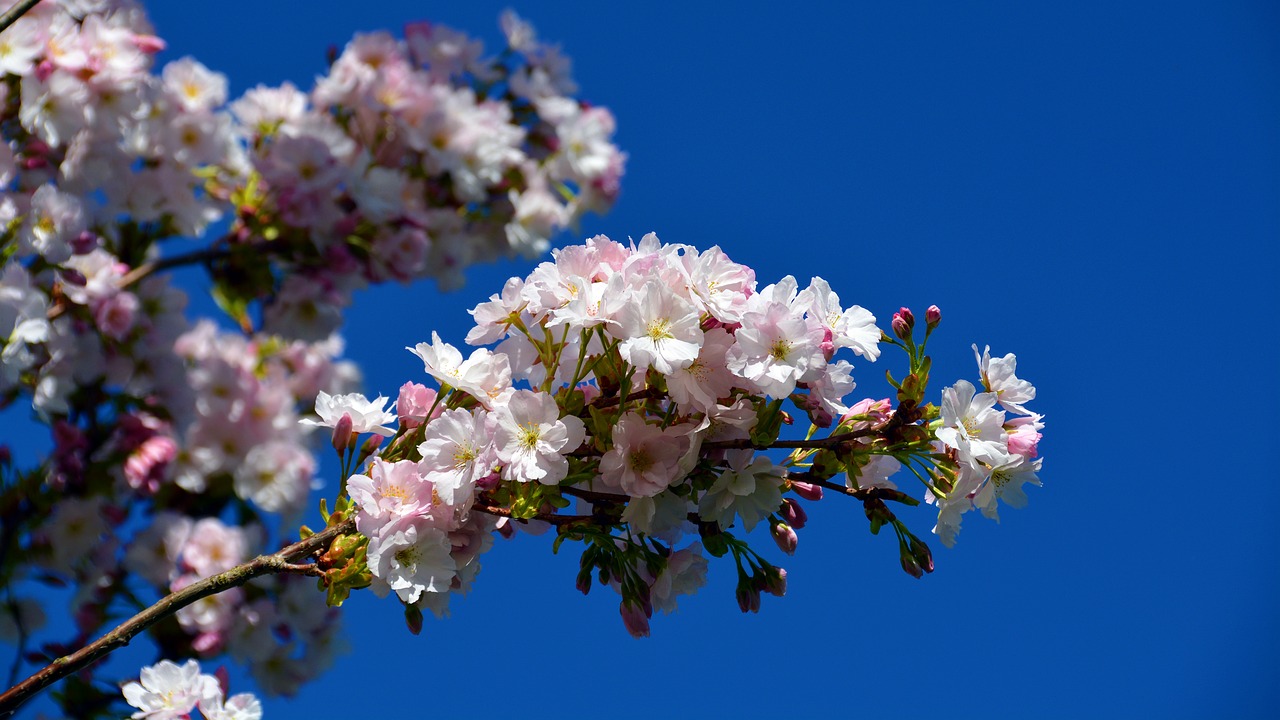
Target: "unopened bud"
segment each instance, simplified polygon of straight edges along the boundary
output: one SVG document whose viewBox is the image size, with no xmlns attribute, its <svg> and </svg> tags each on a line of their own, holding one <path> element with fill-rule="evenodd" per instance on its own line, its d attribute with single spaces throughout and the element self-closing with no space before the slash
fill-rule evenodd
<svg viewBox="0 0 1280 720">
<path fill-rule="evenodd" d="M 932 573 L 934 570 L 934 563 L 931 552 L 926 544 L 912 537 L 909 542 L 909 549 L 913 558 L 919 567 L 926 573 Z"/>
<path fill-rule="evenodd" d="M 497 488 L 501 480 L 500 474 L 496 472 L 492 472 L 478 479 L 475 482 L 477 490 L 484 492 L 488 492 Z"/>
<path fill-rule="evenodd" d="M 923 571 L 913 558 L 908 554 L 903 553 L 900 557 L 902 567 L 905 572 L 918 579 L 923 576 Z"/>
<path fill-rule="evenodd" d="M 750 583 L 741 583 L 740 581 L 736 591 L 736 597 L 739 607 L 742 612 L 758 612 L 760 607 L 760 601 L 759 590 L 752 587 Z"/>
<path fill-rule="evenodd" d="M 361 448 L 360 455 L 361 461 L 371 456 L 378 450 L 384 439 L 381 435 L 373 434 L 364 442 Z"/>
<path fill-rule="evenodd" d="M 423 625 L 423 614 L 420 608 L 415 605 L 405 605 L 405 616 L 406 624 L 410 632 L 415 636 L 421 633 Z"/>
<path fill-rule="evenodd" d="M 99 239 L 97 235 L 87 231 L 83 231 L 70 242 L 74 255 L 84 255 L 93 251 L 99 244 Z"/>
<path fill-rule="evenodd" d="M 784 498 L 781 510 L 782 516 L 789 525 L 796 529 L 801 529 L 807 524 L 807 514 L 794 498 Z"/>
<path fill-rule="evenodd" d="M 631 636 L 637 638 L 650 636 L 649 618 L 638 604 L 633 604 L 624 599 L 620 605 L 620 612 L 624 625 Z"/>
<path fill-rule="evenodd" d="M 935 305 L 931 305 L 926 312 L 926 324 L 928 329 L 932 330 L 940 323 L 941 317 L 940 309 Z"/>
<path fill-rule="evenodd" d="M 787 571 L 782 568 L 771 568 L 771 572 L 768 572 L 765 578 L 765 583 L 764 590 L 777 597 L 781 597 L 785 596 L 787 585 Z"/>
<path fill-rule="evenodd" d="M 771 525 L 771 533 L 776 544 L 785 554 L 792 555 L 795 553 L 798 543 L 798 538 L 792 527 L 785 523 L 779 522 Z"/>
<path fill-rule="evenodd" d="M 915 321 L 912 311 L 906 307 L 900 307 L 899 311 L 896 314 L 901 317 L 907 324 L 909 329 L 913 329 Z"/>
<path fill-rule="evenodd" d="M 353 421 L 349 413 L 344 413 L 335 425 L 333 430 L 332 441 L 333 448 L 341 455 L 345 452 L 355 438 L 353 432 Z"/>
<path fill-rule="evenodd" d="M 911 333 L 911 325 L 902 317 L 900 313 L 895 313 L 891 321 L 891 326 L 894 333 L 898 338 L 904 340 L 910 337 Z"/>
<path fill-rule="evenodd" d="M 61 268 L 58 272 L 59 279 L 65 284 L 84 288 L 87 284 L 87 278 L 79 271 L 72 268 Z"/>
<path fill-rule="evenodd" d="M 814 501 L 818 501 L 822 499 L 823 495 L 823 488 L 817 485 L 805 482 L 797 481 L 791 481 L 791 488 L 801 497 L 807 500 Z"/>
</svg>

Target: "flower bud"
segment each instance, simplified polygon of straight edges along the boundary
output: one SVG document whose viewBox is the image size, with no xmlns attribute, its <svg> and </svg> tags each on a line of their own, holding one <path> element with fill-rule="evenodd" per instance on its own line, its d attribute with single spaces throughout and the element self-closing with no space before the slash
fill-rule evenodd
<svg viewBox="0 0 1280 720">
<path fill-rule="evenodd" d="M 334 448 L 341 456 L 351 444 L 354 439 L 353 428 L 353 421 L 349 413 L 344 413 L 334 427 L 332 437 L 332 444 Z"/>
<path fill-rule="evenodd" d="M 416 636 L 421 633 L 423 626 L 423 614 L 420 608 L 416 605 L 405 605 L 405 616 L 406 624 L 410 632 Z"/>
<path fill-rule="evenodd" d="M 624 599 L 620 604 L 620 611 L 624 625 L 632 637 L 648 637 L 650 633 L 649 620 L 641 606 L 630 603 Z"/>
<path fill-rule="evenodd" d="M 360 453 L 360 461 L 362 462 L 374 454 L 378 449 L 384 440 L 383 436 L 376 434 L 372 434 L 363 444 Z"/>
<path fill-rule="evenodd" d="M 93 251 L 99 244 L 99 239 L 97 235 L 88 231 L 84 231 L 71 240 L 71 244 L 72 250 L 75 255 L 84 255 Z"/>
<path fill-rule="evenodd" d="M 902 317 L 900 313 L 895 313 L 891 321 L 891 326 L 894 333 L 899 339 L 907 340 L 911 334 L 911 325 Z"/>
<path fill-rule="evenodd" d="M 900 559 L 903 570 L 915 578 L 920 579 L 923 575 L 923 571 L 912 557 L 908 554 L 903 553 L 900 557 Z"/>
<path fill-rule="evenodd" d="M 782 568 L 770 568 L 771 572 L 766 573 L 764 590 L 777 598 L 785 596 L 787 585 L 787 571 Z"/>
<path fill-rule="evenodd" d="M 802 529 L 807 522 L 807 514 L 794 498 L 784 498 L 781 510 L 782 515 L 787 524 L 796 529 Z"/>
<path fill-rule="evenodd" d="M 909 329 L 914 329 L 914 316 L 911 310 L 906 307 L 900 307 L 897 315 L 902 317 L 905 322 L 906 322 Z"/>
<path fill-rule="evenodd" d="M 791 488 L 801 497 L 807 500 L 814 501 L 818 501 L 822 499 L 823 495 L 823 488 L 817 485 L 805 482 L 797 481 L 790 481 Z"/>
<path fill-rule="evenodd" d="M 503 538 L 509 540 L 515 535 L 515 529 L 512 522 L 509 518 L 503 517 L 498 519 L 496 526 L 496 529 Z"/>
<path fill-rule="evenodd" d="M 926 312 L 926 324 L 928 329 L 931 330 L 937 327 L 941 319 L 941 312 L 937 305 L 931 305 Z"/>
<path fill-rule="evenodd" d="M 740 610 L 744 613 L 749 612 L 758 612 L 760 607 L 760 599 L 759 590 L 755 589 L 750 583 L 744 583 L 740 582 L 735 593 Z"/>
<path fill-rule="evenodd" d="M 776 544 L 785 554 L 792 555 L 795 553 L 798 543 L 798 537 L 792 528 L 785 523 L 779 522 L 771 525 L 771 533 Z"/>
<path fill-rule="evenodd" d="M 501 480 L 500 474 L 495 471 L 475 480 L 476 488 L 481 492 L 488 492 L 497 488 Z"/>
</svg>

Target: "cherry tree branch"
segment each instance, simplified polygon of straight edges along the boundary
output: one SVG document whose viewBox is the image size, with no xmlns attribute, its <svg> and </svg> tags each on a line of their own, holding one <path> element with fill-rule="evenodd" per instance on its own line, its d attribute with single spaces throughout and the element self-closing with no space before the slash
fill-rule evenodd
<svg viewBox="0 0 1280 720">
<path fill-rule="evenodd" d="M 204 598 L 245 584 L 259 576 L 291 573 L 321 575 L 321 570 L 313 564 L 297 564 L 302 560 L 313 557 L 328 548 L 334 538 L 355 530 L 355 519 L 350 519 L 268 555 L 263 555 L 225 572 L 205 578 L 163 598 L 80 650 L 59 658 L 14 687 L 0 695 L 0 718 L 11 717 L 19 706 L 44 689 L 65 677 L 87 667 L 116 649 L 125 646 L 138 634 L 163 619 Z"/>
<path fill-rule="evenodd" d="M 0 32 L 6 30 L 27 12 L 40 2 L 40 0 L 21 0 L 2 15 L 0 15 Z"/>
</svg>

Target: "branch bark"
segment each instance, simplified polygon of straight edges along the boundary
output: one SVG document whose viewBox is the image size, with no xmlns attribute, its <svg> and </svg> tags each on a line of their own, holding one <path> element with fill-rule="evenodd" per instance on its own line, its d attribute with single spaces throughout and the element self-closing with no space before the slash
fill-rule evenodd
<svg viewBox="0 0 1280 720">
<path fill-rule="evenodd" d="M 2 15 L 0 15 L 0 32 L 2 32 L 11 26 L 27 12 L 40 2 L 40 0 L 21 0 Z"/>
<path fill-rule="evenodd" d="M 11 717 L 20 706 L 36 694 L 65 677 L 87 667 L 116 649 L 125 646 L 138 634 L 163 619 L 201 599 L 247 583 L 254 578 L 266 575 L 286 573 L 321 574 L 321 570 L 313 564 L 297 564 L 301 560 L 311 558 L 328 548 L 334 538 L 356 530 L 353 518 L 268 555 L 263 555 L 223 573 L 205 578 L 163 598 L 80 650 L 59 658 L 0 696 L 0 718 Z"/>
</svg>

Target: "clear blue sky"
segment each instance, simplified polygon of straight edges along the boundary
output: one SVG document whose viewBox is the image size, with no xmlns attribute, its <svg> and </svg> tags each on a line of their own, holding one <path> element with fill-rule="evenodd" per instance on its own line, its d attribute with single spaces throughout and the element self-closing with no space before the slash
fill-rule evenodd
<svg viewBox="0 0 1280 720">
<path fill-rule="evenodd" d="M 266 700 L 267 717 L 362 717 L 373 701 L 380 716 L 715 717 L 1274 717 L 1280 710 L 1280 579 L 1275 423 L 1280 212 L 1280 9 L 1264 2 L 889 3 L 577 3 L 227 2 L 152 4 L 151 13 L 172 59 L 188 53 L 229 76 L 234 95 L 259 82 L 310 85 L 330 44 L 343 44 L 351 34 L 429 18 L 498 42 L 497 13 L 509 4 L 573 57 L 582 97 L 613 109 L 629 164 L 617 210 L 581 229 L 622 239 L 655 230 L 665 241 L 720 246 L 768 282 L 787 274 L 825 277 L 846 303 L 861 303 L 885 322 L 897 306 L 941 305 L 945 322 L 935 344 L 935 378 L 974 377 L 971 342 L 1018 354 L 1020 372 L 1041 390 L 1033 408 L 1047 415 L 1043 484 L 1025 510 L 1003 512 L 1001 525 L 968 516 L 956 549 L 934 545 L 938 571 L 919 582 L 899 570 L 892 537 L 871 537 L 860 507 L 832 498 L 813 506 L 795 558 L 773 554 L 790 572 L 790 595 L 744 617 L 735 607 L 732 568 L 712 563 L 711 584 L 672 616 L 655 618 L 651 639 L 630 640 L 618 619 L 616 596 L 598 588 L 585 598 L 572 587 L 577 556 L 551 557 L 549 538 L 524 538 L 491 551 L 473 592 L 416 638 L 405 631 L 398 604 L 362 594 L 344 615 L 352 648 L 333 672 L 292 701 Z M 371 395 L 423 378 L 420 361 L 401 349 L 439 333 L 460 345 L 474 304 L 532 266 L 512 263 L 475 271 L 462 292 L 387 288 L 361 295 L 348 321 L 350 356 L 364 365 Z M 862 370 L 862 388 L 883 394 L 877 371 Z M 933 524 L 924 508 L 905 517 L 923 532 Z"/>
</svg>

